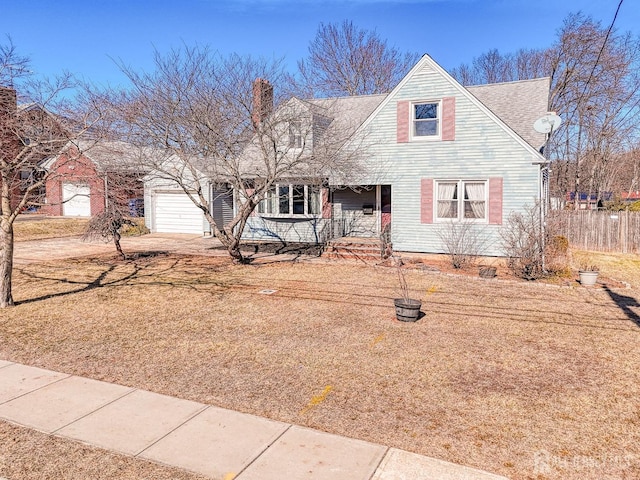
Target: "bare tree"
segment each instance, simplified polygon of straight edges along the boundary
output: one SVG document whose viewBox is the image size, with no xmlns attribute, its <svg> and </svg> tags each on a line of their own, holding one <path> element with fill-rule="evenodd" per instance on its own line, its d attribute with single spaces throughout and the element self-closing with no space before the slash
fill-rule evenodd
<svg viewBox="0 0 640 480">
<path fill-rule="evenodd" d="M 42 195 L 46 181 L 56 175 L 58 171 L 43 169 L 43 163 L 46 158 L 58 152 L 66 145 L 77 140 L 89 130 L 97 119 L 97 111 L 89 104 L 71 103 L 60 94 L 77 85 L 68 73 L 52 81 L 37 80 L 26 76 L 28 61 L 18 56 L 12 44 L 0 48 L 0 71 L 3 80 L 20 89 L 22 105 L 18 106 L 18 96 L 15 88 L 0 87 L 0 302 L 0 308 L 13 305 L 12 280 L 14 241 L 13 222 L 24 209 L 42 204 Z M 73 162 L 77 158 L 68 154 L 66 162 Z"/>
<path fill-rule="evenodd" d="M 103 182 L 105 186 L 104 198 L 105 202 L 104 210 L 91 218 L 83 238 L 88 240 L 95 239 L 113 242 L 117 252 L 123 261 L 127 258 L 120 243 L 124 230 L 128 227 L 139 227 L 134 218 L 137 214 L 137 205 L 129 202 L 136 196 L 138 184 L 143 176 L 142 172 L 134 170 L 127 170 L 127 165 L 120 164 L 110 171 L 102 171 Z"/>
<path fill-rule="evenodd" d="M 105 98 L 112 104 L 114 118 L 119 118 L 118 135 L 135 149 L 144 169 L 149 171 L 148 178 L 156 184 L 180 188 L 202 212 L 212 230 L 236 261 L 245 262 L 240 245 L 246 223 L 258 205 L 280 180 L 287 179 L 302 179 L 306 182 L 320 182 L 330 174 L 337 175 L 351 167 L 355 149 L 342 148 L 346 138 L 345 131 L 332 124 L 325 107 L 318 107 L 274 90 L 273 85 L 284 84 L 286 76 L 279 61 L 268 61 L 235 55 L 224 57 L 205 48 L 184 48 L 165 55 L 155 54 L 155 72 L 140 73 L 126 67 L 122 68 L 133 86 L 130 90 L 109 93 Z M 211 192 L 233 193 L 235 197 L 235 216 L 224 225 L 217 221 L 214 209 L 216 201 Z"/>
<path fill-rule="evenodd" d="M 640 40 L 628 33 L 622 35 L 579 13 L 569 15 L 564 21 L 553 45 L 543 50 L 521 50 L 512 55 L 500 55 L 495 49 L 473 60 L 471 65 L 462 65 L 452 71 L 453 75 L 465 85 L 526 79 L 544 76 L 551 77 L 549 110 L 557 112 L 563 119 L 561 127 L 552 137 L 547 152 L 554 163 L 552 167 L 552 195 L 562 198 L 568 192 L 585 193 L 602 201 L 602 194 L 617 184 L 616 178 L 620 173 L 618 159 L 632 149 L 639 132 L 640 104 Z"/>
<path fill-rule="evenodd" d="M 29 75 L 30 59 L 19 54 L 10 36 L 8 36 L 7 39 L 6 44 L 0 44 L 0 85 L 12 87 L 15 81 Z"/>
<path fill-rule="evenodd" d="M 543 77 L 550 75 L 549 60 L 547 50 L 521 49 L 514 53 L 501 54 L 497 49 L 493 49 L 473 59 L 471 64 L 462 64 L 450 71 L 451 75 L 465 86 L 492 83 L 499 83 Z"/>
<path fill-rule="evenodd" d="M 420 56 L 414 53 L 403 54 L 395 48 L 389 46 L 376 32 L 357 28 L 350 20 L 339 24 L 320 24 L 315 39 L 310 42 L 308 59 L 298 61 L 299 72 L 303 83 L 312 94 L 324 96 L 346 96 L 386 93 L 395 87 L 417 61 Z"/>
</svg>

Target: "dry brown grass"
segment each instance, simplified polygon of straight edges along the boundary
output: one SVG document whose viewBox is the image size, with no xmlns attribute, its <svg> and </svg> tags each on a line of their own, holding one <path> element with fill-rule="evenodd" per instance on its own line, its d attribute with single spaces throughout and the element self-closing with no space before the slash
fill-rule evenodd
<svg viewBox="0 0 640 480">
<path fill-rule="evenodd" d="M 636 254 L 629 254 L 581 251 L 574 251 L 572 265 L 575 269 L 579 268 L 581 264 L 594 265 L 598 266 L 602 274 L 628 283 L 636 287 L 640 287 L 640 255 Z"/>
<path fill-rule="evenodd" d="M 85 231 L 89 221 L 87 218 L 74 218 L 52 217 L 48 218 L 34 217 L 31 218 L 27 217 L 21 218 L 14 223 L 14 232 L 16 241 L 24 241 L 75 236 L 82 235 Z"/>
<path fill-rule="evenodd" d="M 499 473 L 514 479 L 599 479 L 640 477 L 640 370 L 640 315 L 638 290 L 607 290 L 470 279 L 410 269 L 407 278 L 415 296 L 423 299 L 424 318 L 414 325 L 395 322 L 392 301 L 398 292 L 394 269 L 352 264 L 309 263 L 233 266 L 224 258 L 161 256 L 120 263 L 111 257 L 26 265 L 15 272 L 16 307 L 2 312 L 0 358 L 168 394 L 379 443 Z M 536 471 L 534 461 L 538 452 L 547 452 L 553 464 L 549 473 Z M 261 289 L 277 289 L 274 295 L 258 294 Z"/>
<path fill-rule="evenodd" d="M 87 446 L 70 440 L 51 436 L 32 430 L 0 422 L 0 473 L 8 479 L 35 480 L 92 480 L 109 478 L 127 480 L 205 480 L 206 477 L 122 455 Z"/>
</svg>

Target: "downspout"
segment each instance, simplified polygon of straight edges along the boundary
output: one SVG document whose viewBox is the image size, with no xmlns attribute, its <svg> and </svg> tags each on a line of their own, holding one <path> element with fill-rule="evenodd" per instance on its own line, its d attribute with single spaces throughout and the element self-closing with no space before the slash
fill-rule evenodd
<svg viewBox="0 0 640 480">
<path fill-rule="evenodd" d="M 104 194 L 104 199 L 105 211 L 109 208 L 108 193 L 107 189 L 108 189 L 107 173 L 106 172 L 103 174 Z"/>
</svg>

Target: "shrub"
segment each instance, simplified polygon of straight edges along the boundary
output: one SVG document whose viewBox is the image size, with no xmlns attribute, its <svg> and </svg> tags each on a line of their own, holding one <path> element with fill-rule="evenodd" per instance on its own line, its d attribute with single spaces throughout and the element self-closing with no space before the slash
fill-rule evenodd
<svg viewBox="0 0 640 480">
<path fill-rule="evenodd" d="M 524 279 L 533 280 L 541 278 L 545 275 L 544 266 L 542 227 L 538 205 L 531 207 L 527 207 L 524 213 L 511 212 L 507 221 L 507 228 L 502 231 L 503 246 L 507 260 L 507 265 L 514 275 Z"/>
<path fill-rule="evenodd" d="M 146 227 L 144 223 L 144 219 L 138 219 L 134 220 L 133 219 L 131 224 L 127 224 L 122 227 L 121 232 L 122 236 L 138 236 L 148 234 L 150 233 L 150 230 Z"/>
<path fill-rule="evenodd" d="M 640 212 L 640 201 L 635 201 L 630 205 L 628 206 L 628 210 L 634 212 Z"/>
<path fill-rule="evenodd" d="M 560 276 L 565 276 L 570 274 L 569 261 L 569 241 L 565 236 L 559 235 L 548 235 L 548 239 L 545 245 L 545 268 L 548 273 Z"/>
<path fill-rule="evenodd" d="M 463 222 L 459 223 L 451 221 L 444 229 L 439 231 L 438 235 L 442 242 L 445 252 L 449 255 L 452 266 L 457 269 L 473 265 L 478 257 L 481 255 L 484 244 L 481 233 L 483 232 L 477 230 L 477 225 L 471 222 Z"/>
</svg>

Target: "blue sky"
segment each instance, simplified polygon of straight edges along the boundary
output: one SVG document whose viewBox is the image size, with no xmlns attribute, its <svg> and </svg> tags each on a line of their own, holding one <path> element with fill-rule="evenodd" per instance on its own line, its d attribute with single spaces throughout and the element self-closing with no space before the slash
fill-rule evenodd
<svg viewBox="0 0 640 480">
<path fill-rule="evenodd" d="M 401 50 L 429 54 L 447 70 L 494 48 L 505 54 L 521 48 L 539 48 L 551 45 L 563 20 L 569 13 L 581 11 L 608 26 L 620 0 L 254 0 L 154 0 L 31 0 L 22 2 L 9 2 L 0 9 L 0 33 L 5 44 L 7 35 L 11 36 L 20 53 L 31 58 L 34 72 L 45 75 L 54 75 L 66 70 L 97 83 L 119 84 L 124 78 L 112 59 L 117 59 L 140 69 L 150 69 L 154 48 L 162 52 L 185 43 L 207 45 L 221 52 L 283 58 L 293 71 L 297 60 L 305 56 L 309 41 L 314 38 L 319 24 L 351 20 L 360 28 L 375 29 L 384 40 Z M 640 35 L 640 3 L 636 0 L 624 0 L 616 24 L 617 29 Z"/>
</svg>

